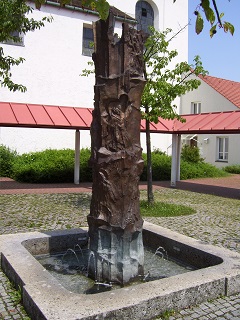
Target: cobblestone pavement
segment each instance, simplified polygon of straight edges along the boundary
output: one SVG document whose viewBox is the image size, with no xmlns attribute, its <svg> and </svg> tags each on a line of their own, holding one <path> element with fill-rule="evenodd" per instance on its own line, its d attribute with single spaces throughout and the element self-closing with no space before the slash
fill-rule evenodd
<svg viewBox="0 0 240 320">
<path fill-rule="evenodd" d="M 161 197 L 170 202 L 179 202 L 196 208 L 196 214 L 188 216 L 169 218 L 147 218 L 148 221 L 159 224 L 165 227 L 212 244 L 222 246 L 234 251 L 240 252 L 240 202 L 238 197 L 233 196 L 228 198 L 224 198 L 231 192 L 231 188 L 235 190 L 236 196 L 240 190 L 240 175 L 228 178 L 199 180 L 194 181 L 194 192 L 186 191 L 191 189 L 189 183 L 183 182 L 181 191 L 181 185 L 178 185 L 178 190 L 167 187 L 170 182 L 157 183 L 155 187 L 160 201 Z M 39 208 L 35 206 L 28 208 L 23 205 L 21 209 L 21 201 L 31 193 L 31 201 L 36 201 L 34 194 L 49 194 L 63 193 L 57 200 L 53 195 L 46 195 L 47 198 L 44 206 L 51 202 L 51 198 L 54 198 L 54 207 L 59 199 L 63 202 L 63 217 L 59 224 L 55 223 L 54 228 L 59 229 L 73 226 L 66 215 L 65 207 L 66 203 L 72 205 L 71 217 L 74 216 L 74 224 L 84 225 L 85 219 L 76 220 L 79 213 L 79 206 L 78 202 L 84 203 L 85 207 L 81 215 L 86 215 L 88 206 L 89 196 L 83 195 L 81 199 L 78 197 L 77 202 L 74 194 L 66 200 L 66 194 L 81 192 L 91 191 L 90 185 L 78 186 L 70 187 L 53 186 L 49 185 L 44 190 L 44 184 L 39 188 L 27 188 L 27 186 L 15 185 L 15 188 L 8 189 L 7 194 L 3 187 L 0 191 L 0 203 L 2 204 L 0 212 L 0 233 L 9 233 L 22 232 L 32 230 L 36 230 L 44 227 L 33 223 L 32 228 L 30 223 L 37 220 Z M 192 320 L 196 319 L 203 320 L 211 319 L 226 320 L 240 320 L 240 293 L 234 296 L 223 297 L 181 310 L 177 312 L 170 311 L 157 319 L 182 320 Z M 17 319 L 30 320 L 19 302 L 20 292 L 13 289 L 7 278 L 0 269 L 0 320 Z M 31 211 L 36 210 L 36 217 L 32 214 L 27 221 L 22 212 L 27 210 Z M 13 212 L 13 206 L 7 197 L 12 194 L 18 194 L 12 199 L 13 203 L 19 202 L 16 210 Z M 49 228 L 50 220 L 55 216 L 53 210 L 47 220 L 43 220 L 45 224 L 45 228 Z M 208 186 L 205 190 L 211 191 L 206 193 L 222 195 L 222 197 L 217 196 L 204 195 L 204 183 Z M 10 212 L 12 215 L 15 220 L 11 220 Z M 227 192 L 223 190 L 223 187 L 228 189 Z M 218 188 L 214 191 L 214 185 Z M 7 219 L 5 219 L 7 213 L 9 213 Z M 3 209 L 5 214 L 1 215 Z M 141 189 L 146 188 L 141 185 Z M 29 205 L 33 206 L 33 202 Z M 203 194 L 196 193 L 203 192 Z"/>
<path fill-rule="evenodd" d="M 19 320 L 17 319 L 22 319 L 26 320 L 31 318 L 27 317 L 26 313 L 22 306 L 19 302 L 19 293 L 15 290 L 12 287 L 4 273 L 0 270 L 0 319 L 8 320 L 10 319 Z"/>
<path fill-rule="evenodd" d="M 195 319 L 202 320 L 212 319 L 225 320 L 240 320 L 240 294 L 234 296 L 228 297 L 223 297 L 209 302 L 203 303 L 198 306 L 192 308 L 181 310 L 181 311 L 169 316 L 169 320 L 191 320 Z"/>
</svg>

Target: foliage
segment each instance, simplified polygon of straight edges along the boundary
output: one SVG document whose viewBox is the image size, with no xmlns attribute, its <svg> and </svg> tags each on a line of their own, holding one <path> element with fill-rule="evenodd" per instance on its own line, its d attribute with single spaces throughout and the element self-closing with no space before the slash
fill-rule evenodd
<svg viewBox="0 0 240 320">
<path fill-rule="evenodd" d="M 142 118 L 146 120 L 146 136 L 147 158 L 148 203 L 154 202 L 154 197 L 152 187 L 152 169 L 151 148 L 150 125 L 151 122 L 158 123 L 160 117 L 164 119 L 177 119 L 181 121 L 185 121 L 177 113 L 177 107 L 174 103 L 174 100 L 187 92 L 198 88 L 201 83 L 199 79 L 190 77 L 193 73 L 197 76 L 201 74 L 203 76 L 207 73 L 203 68 L 199 57 L 197 55 L 194 60 L 194 65 L 190 65 L 186 62 L 181 62 L 170 68 L 169 66 L 174 58 L 178 55 L 177 50 L 170 50 L 169 47 L 171 40 L 175 38 L 182 29 L 176 34 L 170 36 L 172 30 L 168 29 L 162 32 L 157 31 L 152 27 L 149 28 L 150 34 L 145 43 L 144 58 L 144 77 L 146 82 L 141 100 L 142 108 Z"/>
<path fill-rule="evenodd" d="M 217 177 L 226 176 L 227 174 L 225 171 L 203 161 L 195 162 L 190 161 L 186 161 L 182 159 L 181 162 L 181 180 L 196 178 L 211 177 Z M 153 181 L 169 181 L 171 178 L 171 156 L 156 153 L 152 152 L 152 175 Z M 141 181 L 147 181 L 147 155 L 143 152 L 144 166 L 143 172 L 140 178 Z"/>
<path fill-rule="evenodd" d="M 234 32 L 234 27 L 230 22 L 224 21 L 222 20 L 224 16 L 224 12 L 219 14 L 218 6 L 217 8 L 216 0 L 212 0 L 213 9 L 210 4 L 210 0 L 201 0 L 201 1 L 197 6 L 194 12 L 195 16 L 196 14 L 196 18 L 195 29 L 197 34 L 201 33 L 204 27 L 204 21 L 201 12 L 203 12 L 205 16 L 207 21 L 209 22 L 211 26 L 210 31 L 210 37 L 214 37 L 212 36 L 217 33 L 217 27 L 222 28 L 223 28 L 224 32 L 228 32 L 229 31 L 233 36 Z"/>
<path fill-rule="evenodd" d="M 39 183 L 56 182 L 67 182 L 73 179 L 74 153 L 72 150 L 63 150 L 61 151 L 48 149 L 42 152 L 27 153 L 21 155 L 17 157 L 13 167 L 13 178 L 18 181 L 27 182 Z"/>
<path fill-rule="evenodd" d="M 182 180 L 198 178 L 213 177 L 222 177 L 227 176 L 227 173 L 223 170 L 216 167 L 215 166 L 208 163 L 203 162 L 193 163 L 194 162 L 181 161 L 180 170 L 180 179 Z"/>
<path fill-rule="evenodd" d="M 90 148 L 82 148 L 80 152 L 80 181 L 83 182 L 92 182 L 92 169 L 89 162 L 89 160 L 90 162 L 91 152 Z"/>
<path fill-rule="evenodd" d="M 230 165 L 225 167 L 224 166 L 224 170 L 229 173 L 236 174 L 240 174 L 240 165 Z"/>
<path fill-rule="evenodd" d="M 170 217 L 174 216 L 187 215 L 192 214 L 197 212 L 192 208 L 184 205 L 178 205 L 170 203 L 162 202 L 157 202 L 157 201 L 151 204 L 150 204 L 145 200 L 141 200 L 140 203 L 140 207 L 141 215 L 147 217 Z"/>
<path fill-rule="evenodd" d="M 204 161 L 204 160 L 200 155 L 200 151 L 198 147 L 193 147 L 188 145 L 184 145 L 182 148 L 181 155 L 181 159 L 188 162 L 199 163 Z"/>
<path fill-rule="evenodd" d="M 178 54 L 177 50 L 170 50 L 169 47 L 171 40 L 175 38 L 177 34 L 170 36 L 172 30 L 168 29 L 162 32 L 157 31 L 152 27 L 150 27 L 150 35 L 145 42 L 144 59 L 144 75 L 146 82 L 141 102 L 144 109 L 142 113 L 142 118 L 154 123 L 158 123 L 158 119 L 160 116 L 165 119 L 172 119 L 176 118 L 181 119 L 176 112 L 177 106 L 173 104 L 175 98 L 181 96 L 187 92 L 198 88 L 201 83 L 200 80 L 189 77 L 193 74 L 198 75 L 204 75 L 208 73 L 203 68 L 199 56 L 195 57 L 193 65 L 190 65 L 186 62 L 177 63 L 174 68 L 169 69 L 169 66 L 172 61 Z"/>
<path fill-rule="evenodd" d="M 3 177 L 7 177 L 11 176 L 12 172 L 12 168 L 14 160 L 17 155 L 17 152 L 15 151 L 9 150 L 11 149 L 3 145 L 0 145 L 0 176 Z"/>
<path fill-rule="evenodd" d="M 72 182 L 74 175 L 74 150 L 68 149 L 61 150 L 47 149 L 46 151 L 24 154 L 17 157 L 14 163 L 13 168 L 13 172 L 12 177 L 18 181 L 26 182 L 39 183 L 49 183 Z M 80 162 L 80 181 L 91 181 L 91 171 L 88 167 L 88 160 L 90 156 L 90 149 L 82 149 L 80 155 L 81 153 Z"/>
<path fill-rule="evenodd" d="M 49 22 L 53 19 L 50 17 L 45 17 L 38 21 L 37 21 L 32 18 L 27 18 L 27 15 L 31 13 L 34 10 L 29 6 L 28 6 L 24 0 L 0 0 L 0 42 L 4 43 L 10 40 L 16 43 L 21 41 L 21 37 L 30 31 L 35 31 L 33 30 L 39 29 L 45 25 L 45 22 Z M 22 92 L 26 92 L 26 87 L 20 84 L 17 84 L 12 81 L 11 67 L 20 65 L 24 60 L 22 57 L 16 58 L 9 56 L 5 56 L 4 52 L 2 47 L 0 47 L 0 85 L 7 88 L 11 91 L 16 91 L 18 90 Z"/>
<path fill-rule="evenodd" d="M 4 146 L 0 146 L 0 152 L 1 176 L 7 176 L 22 182 L 41 183 L 73 182 L 74 172 L 74 150 L 67 149 L 59 150 L 48 149 L 40 152 L 27 153 L 20 155 Z M 187 179 L 205 177 L 214 177 L 225 176 L 231 171 L 219 169 L 212 165 L 204 162 L 192 162 L 181 160 L 181 179 Z M 171 157 L 158 149 L 156 149 L 152 154 L 153 180 L 156 181 L 169 181 L 171 178 Z M 92 181 L 92 170 L 89 164 L 91 153 L 89 148 L 82 148 L 80 151 L 80 182 Z M 141 177 L 141 181 L 147 181 L 147 157 L 146 153 L 143 153 L 144 167 Z M 228 166 L 236 168 L 239 170 L 239 166 Z M 238 172 L 231 172 L 232 173 L 240 173 Z"/>
<path fill-rule="evenodd" d="M 153 148 L 152 154 L 153 153 L 155 154 L 166 155 L 166 152 L 163 151 L 158 148 Z"/>
<path fill-rule="evenodd" d="M 152 177 L 154 181 L 159 181 L 170 180 L 171 172 L 171 157 L 163 154 L 153 152 L 152 155 Z M 144 168 L 141 176 L 141 180 L 143 181 L 147 181 L 147 156 L 144 152 L 143 156 L 144 162 Z"/>
<path fill-rule="evenodd" d="M 85 8 L 89 8 L 97 11 L 99 14 L 100 19 L 106 20 L 108 16 L 109 12 L 109 8 L 110 6 L 107 0 L 81 0 L 82 7 Z M 40 10 L 41 4 L 45 4 L 45 0 L 35 0 L 36 7 Z M 61 6 L 71 4 L 71 0 L 59 0 Z"/>
</svg>

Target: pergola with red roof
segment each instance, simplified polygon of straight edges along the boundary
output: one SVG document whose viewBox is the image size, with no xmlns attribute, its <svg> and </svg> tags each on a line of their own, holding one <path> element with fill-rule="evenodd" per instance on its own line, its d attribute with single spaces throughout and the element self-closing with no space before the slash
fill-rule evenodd
<svg viewBox="0 0 240 320">
<path fill-rule="evenodd" d="M 0 102 L 0 126 L 7 127 L 47 128 L 56 129 L 72 129 L 76 130 L 75 141 L 75 160 L 74 183 L 79 184 L 79 164 L 80 142 L 80 130 L 89 130 L 92 119 L 92 108 L 81 108 L 57 106 L 52 106 L 36 104 L 13 103 L 7 102 Z M 157 124 L 151 122 L 150 129 L 151 133 L 165 133 L 172 134 L 172 159 L 171 182 L 171 186 L 176 186 L 176 181 L 180 180 L 180 150 L 181 134 L 217 134 L 221 133 L 232 134 L 240 134 L 240 110 L 235 111 L 218 112 L 208 113 L 181 115 L 185 122 L 181 122 L 178 120 L 165 120 L 160 118 Z M 145 122 L 141 121 L 141 131 L 145 132 Z"/>
</svg>

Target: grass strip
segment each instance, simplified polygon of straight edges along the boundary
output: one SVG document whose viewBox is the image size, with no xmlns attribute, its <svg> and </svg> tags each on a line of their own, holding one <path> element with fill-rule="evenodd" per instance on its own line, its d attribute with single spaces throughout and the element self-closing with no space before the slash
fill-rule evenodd
<svg viewBox="0 0 240 320">
<path fill-rule="evenodd" d="M 171 217 L 184 215 L 188 215 L 196 213 L 196 210 L 190 207 L 183 205 L 169 204 L 171 203 L 161 202 L 156 201 L 152 204 L 149 204 L 147 200 L 141 200 L 140 203 L 140 207 L 141 215 L 147 217 Z"/>
</svg>

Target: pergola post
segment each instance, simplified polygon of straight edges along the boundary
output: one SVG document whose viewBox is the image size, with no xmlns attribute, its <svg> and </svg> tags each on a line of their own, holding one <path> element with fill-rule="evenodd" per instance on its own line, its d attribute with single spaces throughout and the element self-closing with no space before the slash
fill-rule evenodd
<svg viewBox="0 0 240 320">
<path fill-rule="evenodd" d="M 181 142 L 181 135 L 179 134 L 172 134 L 172 154 L 171 173 L 171 187 L 176 187 L 176 182 L 180 180 L 180 160 Z"/>
<path fill-rule="evenodd" d="M 75 157 L 74 174 L 74 184 L 79 184 L 80 176 L 80 131 L 77 129 L 75 133 Z"/>
</svg>

